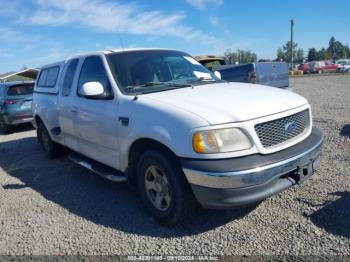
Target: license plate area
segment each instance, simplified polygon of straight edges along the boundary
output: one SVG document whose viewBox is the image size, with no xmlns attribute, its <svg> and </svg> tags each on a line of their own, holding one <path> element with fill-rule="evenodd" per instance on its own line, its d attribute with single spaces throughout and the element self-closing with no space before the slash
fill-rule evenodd
<svg viewBox="0 0 350 262">
<path fill-rule="evenodd" d="M 300 167 L 296 173 L 296 182 L 299 184 L 303 183 L 304 181 L 314 174 L 313 163 L 313 161 L 308 164 L 308 165 Z"/>
<path fill-rule="evenodd" d="M 294 177 L 297 183 L 300 184 L 302 183 L 314 174 L 318 167 L 320 162 L 320 155 L 319 155 L 313 159 L 310 159 L 310 161 L 304 165 L 300 166 L 296 172 Z"/>
</svg>

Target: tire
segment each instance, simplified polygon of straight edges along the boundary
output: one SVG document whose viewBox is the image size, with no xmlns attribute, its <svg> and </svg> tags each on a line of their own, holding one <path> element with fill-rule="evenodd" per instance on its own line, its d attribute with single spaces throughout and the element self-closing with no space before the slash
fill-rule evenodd
<svg viewBox="0 0 350 262">
<path fill-rule="evenodd" d="M 61 155 L 62 149 L 62 147 L 58 144 L 52 141 L 52 140 L 44 124 L 40 123 L 38 126 L 37 133 L 38 140 L 39 142 L 42 146 L 45 152 L 48 159 L 53 159 Z"/>
<path fill-rule="evenodd" d="M 40 127 L 41 123 L 38 123 L 37 126 L 36 131 L 37 137 L 37 141 L 42 145 L 41 131 Z"/>
<path fill-rule="evenodd" d="M 9 130 L 9 128 L 5 123 L 4 121 L 0 119 L 0 134 L 4 134 L 2 135 L 8 134 Z"/>
<path fill-rule="evenodd" d="M 192 193 L 190 186 L 175 159 L 169 153 L 161 151 L 150 150 L 143 153 L 138 162 L 136 173 L 136 183 L 139 194 L 146 208 L 146 211 L 152 215 L 157 222 L 164 225 L 174 225 L 179 223 L 192 216 L 196 209 L 197 203 Z"/>
</svg>

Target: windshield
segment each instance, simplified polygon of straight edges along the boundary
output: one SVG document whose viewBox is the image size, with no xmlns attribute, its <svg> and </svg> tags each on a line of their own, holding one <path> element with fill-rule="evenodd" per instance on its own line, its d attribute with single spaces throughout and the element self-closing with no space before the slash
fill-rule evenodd
<svg viewBox="0 0 350 262">
<path fill-rule="evenodd" d="M 194 59 L 187 54 L 179 51 L 161 50 L 142 50 L 138 51 L 128 51 L 106 55 L 108 61 L 112 72 L 115 79 L 122 91 L 127 94 L 158 92 L 176 88 L 187 87 L 198 83 L 202 84 L 214 81 L 220 81 L 217 77 Z"/>
</svg>

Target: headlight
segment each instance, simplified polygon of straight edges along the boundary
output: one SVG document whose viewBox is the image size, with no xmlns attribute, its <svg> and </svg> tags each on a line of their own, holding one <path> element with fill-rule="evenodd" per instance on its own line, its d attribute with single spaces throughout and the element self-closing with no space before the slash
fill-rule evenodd
<svg viewBox="0 0 350 262">
<path fill-rule="evenodd" d="M 193 147 L 194 151 L 201 154 L 208 153 L 216 153 L 238 151 L 248 149 L 252 147 L 252 145 L 249 139 L 240 129 L 236 128 L 228 128 L 224 129 L 212 130 L 196 132 L 193 137 Z"/>
</svg>

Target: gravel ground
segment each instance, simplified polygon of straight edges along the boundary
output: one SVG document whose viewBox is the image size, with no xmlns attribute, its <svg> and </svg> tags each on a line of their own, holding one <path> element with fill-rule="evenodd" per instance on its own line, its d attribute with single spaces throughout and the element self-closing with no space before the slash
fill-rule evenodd
<svg viewBox="0 0 350 262">
<path fill-rule="evenodd" d="M 35 132 L 29 127 L 22 127 L 9 135 L 0 137 L 0 254 L 101 254 L 168 255 L 172 254 L 235 255 L 251 254 L 280 255 L 284 254 L 297 255 L 315 254 L 320 255 L 339 254 L 350 255 L 350 108 L 350 76 L 300 77 L 290 80 L 294 90 L 308 98 L 313 108 L 314 124 L 324 132 L 326 140 L 322 162 L 319 172 L 300 187 L 295 187 L 285 192 L 266 200 L 254 209 L 244 209 L 233 211 L 219 211 L 201 210 L 195 218 L 185 224 L 171 228 L 161 227 L 146 215 L 136 194 L 124 184 L 113 184 L 72 163 L 65 157 L 51 161 L 47 160 L 35 137 Z"/>
</svg>

